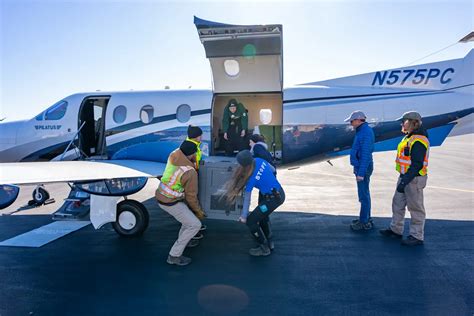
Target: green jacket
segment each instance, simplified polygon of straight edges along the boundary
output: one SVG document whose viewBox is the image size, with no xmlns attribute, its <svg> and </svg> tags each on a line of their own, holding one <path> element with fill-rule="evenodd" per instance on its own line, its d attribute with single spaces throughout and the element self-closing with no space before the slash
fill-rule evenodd
<svg viewBox="0 0 474 316">
<path fill-rule="evenodd" d="M 235 113 L 231 113 L 228 104 L 224 110 L 223 120 L 222 123 L 222 127 L 224 132 L 227 132 L 229 128 L 229 123 L 231 115 L 232 114 L 237 117 L 241 117 L 241 122 L 243 131 L 248 129 L 248 116 L 247 111 L 243 104 L 239 102 L 237 105 L 237 109 Z"/>
</svg>

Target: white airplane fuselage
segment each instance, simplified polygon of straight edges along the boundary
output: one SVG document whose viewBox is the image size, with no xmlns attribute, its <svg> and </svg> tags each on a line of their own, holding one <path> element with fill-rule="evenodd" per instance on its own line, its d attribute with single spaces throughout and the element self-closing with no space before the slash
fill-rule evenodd
<svg viewBox="0 0 474 316">
<path fill-rule="evenodd" d="M 88 145 L 86 156 L 102 155 L 110 159 L 136 159 L 166 162 L 167 155 L 185 139 L 187 126 L 191 124 L 201 126 L 204 131 L 203 140 L 206 155 L 213 155 L 221 134 L 216 131 L 221 128 L 221 109 L 230 97 L 243 100 L 254 123 L 249 128 L 254 132 L 256 127 L 266 125 L 258 121 L 258 111 L 268 107 L 274 112 L 270 126 L 275 126 L 272 139 L 280 142 L 277 154 L 280 163 L 325 160 L 348 153 L 354 132 L 344 120 L 353 110 L 363 110 L 376 134 L 376 150 L 390 150 L 395 148 L 396 140 L 402 136 L 397 118 L 406 111 L 417 110 L 423 117 L 424 126 L 428 131 L 433 146 L 440 145 L 448 134 L 453 134 L 452 129 L 459 122 L 463 127 L 458 133 L 472 132 L 473 94 L 474 87 L 473 70 L 474 54 L 472 50 L 465 58 L 389 70 L 289 87 L 276 92 L 234 93 L 217 93 L 211 90 L 175 90 L 79 93 L 67 97 L 30 120 L 0 123 L 0 162 L 77 159 L 81 154 L 74 147 L 63 153 L 82 125 L 86 122 L 81 133 L 88 133 L 93 143 L 102 142 L 101 148 Z M 88 139 L 84 137 L 75 145 L 87 144 Z"/>
</svg>

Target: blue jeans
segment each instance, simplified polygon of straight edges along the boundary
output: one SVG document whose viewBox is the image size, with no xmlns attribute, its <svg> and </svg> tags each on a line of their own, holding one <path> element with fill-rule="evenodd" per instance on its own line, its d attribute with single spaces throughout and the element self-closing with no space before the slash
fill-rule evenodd
<svg viewBox="0 0 474 316">
<path fill-rule="evenodd" d="M 357 185 L 359 201 L 361 203 L 360 212 L 360 221 L 366 224 L 371 216 L 371 200 L 369 186 L 370 181 L 370 177 L 373 171 L 373 167 L 369 167 L 363 181 L 357 181 Z"/>
</svg>

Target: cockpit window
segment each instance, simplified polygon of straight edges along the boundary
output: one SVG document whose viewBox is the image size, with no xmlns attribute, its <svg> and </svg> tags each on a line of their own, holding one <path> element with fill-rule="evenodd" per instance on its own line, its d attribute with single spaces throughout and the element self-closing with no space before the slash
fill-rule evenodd
<svg viewBox="0 0 474 316">
<path fill-rule="evenodd" d="M 46 111 L 44 116 L 44 120 L 58 120 L 64 117 L 65 114 L 67 109 L 68 103 L 65 101 L 59 101 L 48 109 Z"/>
</svg>

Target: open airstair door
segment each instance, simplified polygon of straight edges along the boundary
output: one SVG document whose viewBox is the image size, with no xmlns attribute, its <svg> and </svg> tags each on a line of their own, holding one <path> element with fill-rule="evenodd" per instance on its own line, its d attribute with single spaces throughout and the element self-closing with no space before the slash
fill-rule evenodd
<svg viewBox="0 0 474 316">
<path fill-rule="evenodd" d="M 226 93 L 282 92 L 283 83 L 282 35 L 282 25 L 232 25 L 213 22 L 204 20 L 194 17 L 194 21 L 201 41 L 211 65 L 213 80 L 213 89 L 215 94 Z"/>
</svg>

